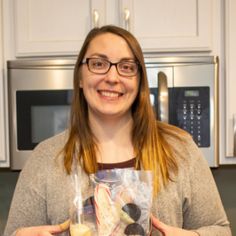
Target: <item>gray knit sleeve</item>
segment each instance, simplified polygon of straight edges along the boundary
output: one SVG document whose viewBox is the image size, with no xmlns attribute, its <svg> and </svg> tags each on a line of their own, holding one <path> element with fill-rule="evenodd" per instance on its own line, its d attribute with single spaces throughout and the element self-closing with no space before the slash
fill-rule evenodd
<svg viewBox="0 0 236 236">
<path fill-rule="evenodd" d="M 26 164 L 24 168 L 20 174 L 15 190 L 10 209 L 7 224 L 5 229 L 4 236 L 14 235 L 14 231 L 20 227 L 24 227 L 36 225 L 40 225 L 47 224 L 46 211 L 46 186 L 45 182 L 47 178 L 47 163 L 44 157 L 43 151 L 39 146 L 33 153 L 33 154 Z"/>
<path fill-rule="evenodd" d="M 189 155 L 193 157 L 191 158 L 192 162 L 190 166 L 189 175 L 189 191 L 190 197 L 187 204 L 189 206 L 185 208 L 183 214 L 184 219 L 184 228 L 196 229 L 195 232 L 202 236 L 230 236 L 231 232 L 228 220 L 221 201 L 220 196 L 210 169 L 208 165 L 206 160 L 199 149 L 193 141 L 189 141 L 188 145 Z"/>
</svg>

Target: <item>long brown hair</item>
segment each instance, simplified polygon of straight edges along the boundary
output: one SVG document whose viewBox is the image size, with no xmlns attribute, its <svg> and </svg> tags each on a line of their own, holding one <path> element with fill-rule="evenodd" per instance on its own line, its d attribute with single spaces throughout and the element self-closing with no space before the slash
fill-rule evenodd
<svg viewBox="0 0 236 236">
<path fill-rule="evenodd" d="M 163 136 L 164 132 L 171 132 L 171 128 L 164 128 L 166 125 L 156 121 L 155 115 L 149 99 L 149 90 L 147 77 L 142 50 L 135 37 L 130 32 L 115 26 L 110 25 L 99 28 L 95 28 L 90 31 L 86 38 L 78 56 L 74 71 L 74 92 L 72 104 L 69 136 L 68 140 L 63 150 L 64 152 L 64 165 L 67 173 L 71 173 L 72 159 L 76 156 L 82 165 L 86 173 L 88 174 L 96 172 L 97 168 L 96 154 L 97 148 L 97 143 L 89 125 L 88 118 L 88 107 L 82 90 L 79 85 L 81 78 L 80 67 L 82 61 L 91 41 L 100 34 L 111 33 L 122 37 L 128 44 L 135 58 L 139 62 L 140 68 L 139 73 L 140 81 L 138 94 L 132 106 L 133 127 L 132 132 L 132 142 L 137 159 L 136 164 L 137 169 L 142 168 L 148 170 L 152 170 L 154 178 L 153 180 L 155 193 L 159 192 L 161 180 L 165 185 L 170 179 L 170 172 L 172 171 L 176 172 L 178 168 L 175 158 L 173 157 L 171 149 Z"/>
</svg>

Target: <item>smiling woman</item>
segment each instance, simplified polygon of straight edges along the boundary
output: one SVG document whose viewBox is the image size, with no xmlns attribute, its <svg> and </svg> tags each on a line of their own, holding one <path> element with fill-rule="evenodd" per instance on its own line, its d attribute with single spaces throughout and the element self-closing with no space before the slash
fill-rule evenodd
<svg viewBox="0 0 236 236">
<path fill-rule="evenodd" d="M 91 30 L 87 36 L 78 56 L 74 71 L 74 91 L 73 95 L 69 130 L 47 140 L 39 144 L 26 164 L 20 175 L 15 192 L 4 236 L 13 235 L 17 236 L 60 235 L 66 235 L 66 229 L 57 226 L 69 218 L 69 200 L 71 192 L 71 179 L 73 163 L 77 163 L 80 172 L 79 185 L 84 203 L 90 197 L 91 185 L 89 176 L 101 169 L 128 168 L 139 170 L 150 170 L 153 178 L 152 187 L 154 192 L 152 202 L 153 235 L 178 236 L 194 236 L 198 235 L 221 236 L 231 236 L 230 227 L 215 184 L 207 163 L 190 135 L 176 127 L 157 121 L 152 107 L 150 103 L 148 81 L 141 47 L 133 35 L 124 29 L 114 26 L 106 26 Z M 135 203 L 126 198 L 124 205 Z M 55 226 L 44 226 L 49 224 Z"/>
</svg>

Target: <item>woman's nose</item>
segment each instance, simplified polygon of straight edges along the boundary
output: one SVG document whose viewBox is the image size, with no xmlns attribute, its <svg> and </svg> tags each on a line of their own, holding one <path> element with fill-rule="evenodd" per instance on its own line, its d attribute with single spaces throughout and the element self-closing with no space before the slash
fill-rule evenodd
<svg viewBox="0 0 236 236">
<path fill-rule="evenodd" d="M 115 65 L 112 65 L 109 71 L 107 72 L 106 77 L 106 81 L 114 83 L 117 83 L 119 80 L 119 75 L 117 69 Z"/>
</svg>

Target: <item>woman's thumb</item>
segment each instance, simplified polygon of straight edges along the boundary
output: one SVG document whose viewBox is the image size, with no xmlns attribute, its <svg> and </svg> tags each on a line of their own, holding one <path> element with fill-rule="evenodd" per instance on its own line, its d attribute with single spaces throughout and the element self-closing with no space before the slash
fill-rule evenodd
<svg viewBox="0 0 236 236">
<path fill-rule="evenodd" d="M 151 214 L 151 218 L 152 224 L 155 228 L 164 233 L 165 229 L 166 229 L 166 225 L 162 222 L 152 215 Z"/>
<path fill-rule="evenodd" d="M 60 229 L 63 231 L 67 230 L 68 229 L 69 229 L 70 224 L 70 220 L 69 219 L 65 221 L 59 225 Z"/>
<path fill-rule="evenodd" d="M 70 224 L 70 220 L 66 220 L 66 221 L 58 225 L 44 226 L 49 228 L 47 229 L 49 233 L 50 232 L 52 234 L 59 233 L 67 230 L 68 229 L 69 229 Z"/>
</svg>

